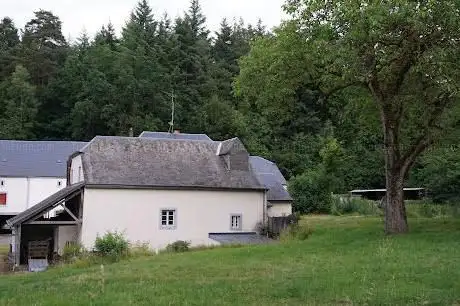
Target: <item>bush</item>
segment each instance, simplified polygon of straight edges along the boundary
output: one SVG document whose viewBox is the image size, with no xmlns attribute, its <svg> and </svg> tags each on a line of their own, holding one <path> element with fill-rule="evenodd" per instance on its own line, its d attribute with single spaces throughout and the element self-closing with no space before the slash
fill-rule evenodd
<svg viewBox="0 0 460 306">
<path fill-rule="evenodd" d="M 264 236 L 270 236 L 270 229 L 267 223 L 265 222 L 258 222 L 255 229 L 258 234 Z"/>
<path fill-rule="evenodd" d="M 118 259 L 128 255 L 129 247 L 129 243 L 122 233 L 114 232 L 108 232 L 102 237 L 98 237 L 96 238 L 94 250 L 98 255 L 106 257 L 110 257 L 114 259 Z"/>
<path fill-rule="evenodd" d="M 460 206 L 448 203 L 444 204 L 440 204 L 429 201 L 406 201 L 406 210 L 408 217 L 419 218 L 425 218 L 448 217 L 456 217 L 460 216 Z"/>
<path fill-rule="evenodd" d="M 380 215 L 384 212 L 378 207 L 378 204 L 374 201 L 364 199 L 355 197 L 334 195 L 332 201 L 330 213 L 338 216 L 346 214 L 354 214 L 352 213 L 363 215 Z"/>
<path fill-rule="evenodd" d="M 170 244 L 166 247 L 166 251 L 169 252 L 176 253 L 180 253 L 189 251 L 190 247 L 190 242 L 186 241 L 177 241 Z"/>
<path fill-rule="evenodd" d="M 456 202 L 460 201 L 460 154 L 458 154 L 458 150 L 454 150 L 450 147 L 436 148 L 427 152 L 420 158 L 421 167 L 414 170 L 414 179 L 417 185 L 425 186 L 429 191 L 430 197 L 437 203 L 441 203 Z"/>
<path fill-rule="evenodd" d="M 281 241 L 287 241 L 298 240 L 303 241 L 307 239 L 312 235 L 313 231 L 313 229 L 307 225 L 292 224 L 286 229 L 281 233 L 280 238 Z"/>
<path fill-rule="evenodd" d="M 331 188 L 328 177 L 322 167 L 314 170 L 308 171 L 301 175 L 293 178 L 289 183 L 289 190 L 294 200 L 293 207 L 295 212 L 304 214 L 313 213 L 329 213 L 330 211 L 332 201 Z"/>
<path fill-rule="evenodd" d="M 67 243 L 64 248 L 63 250 L 63 254 L 62 259 L 65 261 L 73 260 L 79 257 L 84 253 L 84 249 L 82 245 L 78 243 Z"/>
</svg>

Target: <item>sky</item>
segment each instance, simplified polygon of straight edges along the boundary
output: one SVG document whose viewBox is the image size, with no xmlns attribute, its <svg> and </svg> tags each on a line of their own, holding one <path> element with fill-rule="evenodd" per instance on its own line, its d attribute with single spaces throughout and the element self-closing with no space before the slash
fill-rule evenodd
<svg viewBox="0 0 460 306">
<path fill-rule="evenodd" d="M 125 23 L 132 9 L 136 6 L 137 0 L 0 0 L 1 11 L 2 17 L 7 16 L 13 19 L 18 28 L 23 28 L 26 22 L 33 18 L 33 12 L 39 9 L 49 10 L 59 17 L 63 23 L 62 30 L 65 37 L 74 40 L 84 31 L 93 36 L 103 25 L 111 21 L 118 33 Z M 208 28 L 214 31 L 218 29 L 221 20 L 225 17 L 230 20 L 241 17 L 248 23 L 256 24 L 260 17 L 268 28 L 278 25 L 285 16 L 282 11 L 281 7 L 284 2 L 283 0 L 201 0 L 200 2 L 207 19 Z M 166 12 L 172 17 L 182 15 L 184 10 L 189 7 L 189 0 L 148 0 L 155 14 L 159 16 Z"/>
</svg>

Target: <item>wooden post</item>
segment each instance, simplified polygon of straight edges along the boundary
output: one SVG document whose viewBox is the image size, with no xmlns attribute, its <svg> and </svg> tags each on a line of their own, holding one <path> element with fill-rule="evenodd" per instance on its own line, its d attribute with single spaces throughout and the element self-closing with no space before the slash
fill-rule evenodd
<svg viewBox="0 0 460 306">
<path fill-rule="evenodd" d="M 13 247 L 14 253 L 14 267 L 18 267 L 20 265 L 21 245 L 21 225 L 19 225 L 14 228 L 14 249 Z"/>
</svg>

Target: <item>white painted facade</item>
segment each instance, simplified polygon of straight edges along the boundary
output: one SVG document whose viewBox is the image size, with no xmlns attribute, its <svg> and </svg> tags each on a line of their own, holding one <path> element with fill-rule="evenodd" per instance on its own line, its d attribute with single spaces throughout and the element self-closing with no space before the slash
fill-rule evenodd
<svg viewBox="0 0 460 306">
<path fill-rule="evenodd" d="M 279 217 L 292 215 L 292 206 L 291 202 L 271 202 L 268 209 L 268 216 L 271 217 Z"/>
<path fill-rule="evenodd" d="M 70 185 L 75 184 L 80 182 L 84 180 L 83 168 L 82 159 L 81 155 L 76 155 L 78 156 L 73 157 L 71 162 L 70 173 Z"/>
<path fill-rule="evenodd" d="M 58 253 L 58 254 L 62 256 L 64 252 L 65 247 L 68 242 L 74 243 L 78 241 L 78 227 L 76 226 L 60 226 L 55 229 L 55 235 L 54 240 L 55 242 L 54 247 L 54 251 Z"/>
<path fill-rule="evenodd" d="M 173 190 L 111 189 L 92 189 L 86 188 L 84 193 L 83 216 L 83 221 L 81 233 L 81 242 L 86 249 L 92 249 L 97 235 L 102 236 L 109 231 L 115 231 L 122 232 L 131 243 L 148 243 L 152 249 L 163 249 L 170 243 L 179 240 L 189 241 L 193 246 L 219 244 L 208 238 L 209 233 L 255 232 L 257 223 L 263 221 L 266 204 L 264 191 L 223 191 Z M 176 223 L 174 227 L 169 229 L 163 229 L 161 225 L 161 210 L 176 210 Z M 231 215 L 240 215 L 242 224 L 240 231 L 231 231 Z"/>
<path fill-rule="evenodd" d="M 63 177 L 59 178 L 37 177 L 30 178 L 24 177 L 0 177 L 1 184 L 0 185 L 0 193 L 6 193 L 6 205 L 0 205 L 0 215 L 15 215 L 37 204 L 66 186 L 66 179 Z"/>
</svg>

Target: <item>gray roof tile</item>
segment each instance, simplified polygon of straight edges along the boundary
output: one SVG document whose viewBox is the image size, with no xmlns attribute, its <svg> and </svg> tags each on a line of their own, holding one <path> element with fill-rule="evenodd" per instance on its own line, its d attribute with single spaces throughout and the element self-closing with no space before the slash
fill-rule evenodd
<svg viewBox="0 0 460 306">
<path fill-rule="evenodd" d="M 267 201 L 292 201 L 292 198 L 284 186 L 287 184 L 286 180 L 275 163 L 260 157 L 251 156 L 249 161 L 252 169 L 253 169 L 259 182 L 269 189 L 267 195 Z"/>
<path fill-rule="evenodd" d="M 0 140 L 0 176 L 9 177 L 66 177 L 66 163 L 69 156 L 83 147 L 87 143 L 81 142 L 59 141 L 28 141 Z"/>
<path fill-rule="evenodd" d="M 259 182 L 249 167 L 246 171 L 242 170 L 227 170 L 223 157 L 216 155 L 219 142 L 180 140 L 119 137 L 109 137 L 97 136 L 83 150 L 82 157 L 86 184 L 91 185 L 129 186 L 197 188 L 250 189 L 266 189 Z"/>
<path fill-rule="evenodd" d="M 208 141 L 212 141 L 212 139 L 208 136 L 204 134 L 197 134 L 177 133 L 179 134 L 174 133 L 158 132 L 153 132 L 145 131 L 138 137 L 144 138 L 165 139 L 186 140 Z"/>
</svg>

